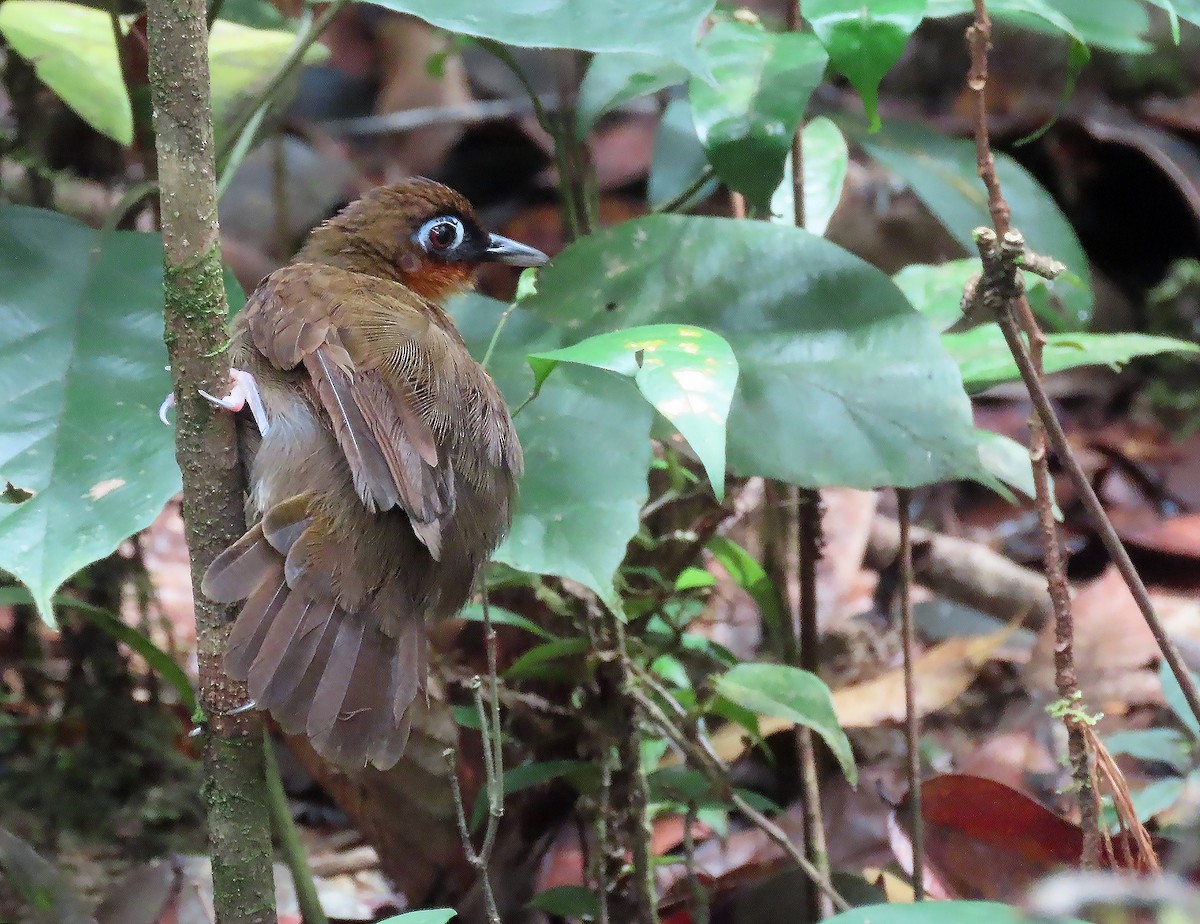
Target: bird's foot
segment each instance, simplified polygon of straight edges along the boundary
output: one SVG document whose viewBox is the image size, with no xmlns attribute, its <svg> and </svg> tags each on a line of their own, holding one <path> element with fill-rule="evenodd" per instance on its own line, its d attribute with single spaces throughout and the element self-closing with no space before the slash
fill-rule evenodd
<svg viewBox="0 0 1200 924">
<path fill-rule="evenodd" d="M 200 389 L 200 395 L 217 407 L 237 413 L 247 406 L 261 434 L 266 435 L 269 429 L 269 423 L 263 401 L 256 380 L 252 374 L 241 370 L 231 369 L 230 374 L 234 386 L 226 397 L 220 399 Z"/>
</svg>

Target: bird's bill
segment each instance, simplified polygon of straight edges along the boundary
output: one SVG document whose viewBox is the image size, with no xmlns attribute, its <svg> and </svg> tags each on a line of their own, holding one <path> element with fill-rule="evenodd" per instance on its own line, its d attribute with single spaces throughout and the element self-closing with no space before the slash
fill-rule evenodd
<svg viewBox="0 0 1200 924">
<path fill-rule="evenodd" d="M 549 262 L 549 257 L 539 250 L 516 241 L 493 233 L 489 235 L 489 244 L 485 252 L 485 261 L 496 262 L 521 267 L 535 267 L 542 266 Z"/>
</svg>

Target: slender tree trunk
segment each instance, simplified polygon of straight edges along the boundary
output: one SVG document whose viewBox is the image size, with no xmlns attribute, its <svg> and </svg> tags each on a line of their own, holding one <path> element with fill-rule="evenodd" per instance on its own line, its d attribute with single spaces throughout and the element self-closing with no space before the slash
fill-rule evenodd
<svg viewBox="0 0 1200 924">
<path fill-rule="evenodd" d="M 263 774 L 261 724 L 256 712 L 230 716 L 229 712 L 246 701 L 246 691 L 223 674 L 222 663 L 233 611 L 207 601 L 199 591 L 200 576 L 217 553 L 238 537 L 245 527 L 241 475 L 232 416 L 209 407 L 197 394 L 198 387 L 219 395 L 228 389 L 228 371 L 223 353 L 227 308 L 222 277 L 215 190 L 214 150 L 204 0 L 149 0 L 148 11 L 151 92 L 153 102 L 164 245 L 165 331 L 177 403 L 177 457 L 183 474 L 185 523 L 190 550 L 196 609 L 201 702 L 207 714 L 206 783 L 217 924 L 266 924 L 275 920 L 269 816 Z"/>
</svg>

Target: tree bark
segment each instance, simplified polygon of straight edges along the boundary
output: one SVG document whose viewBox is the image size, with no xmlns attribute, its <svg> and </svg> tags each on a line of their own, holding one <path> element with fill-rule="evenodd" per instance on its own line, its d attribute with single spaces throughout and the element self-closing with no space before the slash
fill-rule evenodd
<svg viewBox="0 0 1200 924">
<path fill-rule="evenodd" d="M 204 0 L 150 0 L 148 6 L 149 68 L 154 115 L 164 248 L 165 330 L 177 405 L 177 456 L 184 482 L 183 512 L 191 558 L 196 611 L 201 702 L 207 716 L 205 797 L 207 802 L 217 924 L 266 924 L 275 920 L 270 831 L 262 761 L 261 721 L 257 713 L 228 714 L 247 700 L 245 688 L 226 677 L 222 665 L 234 609 L 209 602 L 199 591 L 200 577 L 213 558 L 245 530 L 243 487 L 232 415 L 212 409 L 198 394 L 199 388 L 221 395 L 228 390 L 228 370 L 223 354 L 228 310 L 224 291 L 218 231 L 206 13 Z"/>
</svg>

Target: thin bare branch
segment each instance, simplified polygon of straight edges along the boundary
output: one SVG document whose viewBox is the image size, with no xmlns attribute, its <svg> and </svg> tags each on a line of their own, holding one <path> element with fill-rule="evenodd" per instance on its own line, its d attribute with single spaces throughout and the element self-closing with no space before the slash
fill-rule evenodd
<svg viewBox="0 0 1200 924">
<path fill-rule="evenodd" d="M 905 698 L 907 765 L 909 792 L 908 801 L 911 813 L 909 833 L 913 851 L 913 866 L 912 881 L 915 901 L 922 901 L 925 897 L 924 877 L 925 865 L 924 829 L 922 811 L 920 749 L 920 722 L 917 708 L 914 669 L 915 630 L 912 602 L 913 566 L 911 528 L 911 491 L 897 488 L 896 493 L 899 517 L 900 604 Z"/>
</svg>

